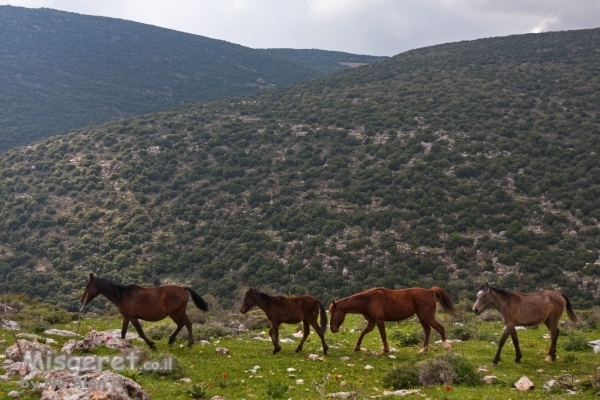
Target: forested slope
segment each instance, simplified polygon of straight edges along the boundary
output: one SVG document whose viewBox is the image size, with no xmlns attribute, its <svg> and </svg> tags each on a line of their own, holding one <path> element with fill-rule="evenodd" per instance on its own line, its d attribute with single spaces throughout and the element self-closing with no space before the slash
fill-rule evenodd
<svg viewBox="0 0 600 400">
<path fill-rule="evenodd" d="M 0 289 L 44 298 L 73 309 L 88 272 L 142 285 L 177 281 L 213 295 L 229 306 L 239 300 L 239 289 L 249 285 L 267 287 L 282 293 L 312 293 L 325 301 L 373 286 L 401 287 L 441 285 L 456 298 L 473 295 L 481 282 L 488 281 L 510 289 L 560 288 L 579 308 L 597 304 L 600 201 L 600 39 L 600 29 L 512 36 L 435 46 L 406 52 L 383 62 L 243 98 L 195 105 L 88 128 L 11 151 L 0 157 Z"/>
</svg>

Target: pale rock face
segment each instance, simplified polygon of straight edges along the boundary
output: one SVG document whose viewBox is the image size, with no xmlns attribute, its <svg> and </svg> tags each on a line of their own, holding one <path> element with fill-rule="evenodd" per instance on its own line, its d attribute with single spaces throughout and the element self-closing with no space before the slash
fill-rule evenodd
<svg viewBox="0 0 600 400">
<path fill-rule="evenodd" d="M 50 353 L 52 354 L 56 353 L 54 349 L 48 345 L 37 342 L 33 342 L 26 340 L 21 339 L 17 341 L 17 343 L 10 347 L 6 349 L 5 354 L 7 358 L 15 362 L 19 361 L 23 361 L 23 358 L 28 351 L 32 354 L 38 352 L 42 354 Z"/>
<path fill-rule="evenodd" d="M 526 376 L 522 376 L 514 385 L 517 389 L 517 390 L 522 391 L 533 390 L 535 386 L 531 380 Z"/>
</svg>

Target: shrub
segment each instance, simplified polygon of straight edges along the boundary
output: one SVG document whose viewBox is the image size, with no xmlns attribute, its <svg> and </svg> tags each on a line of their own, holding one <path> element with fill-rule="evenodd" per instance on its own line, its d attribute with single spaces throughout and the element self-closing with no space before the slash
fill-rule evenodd
<svg viewBox="0 0 600 400">
<path fill-rule="evenodd" d="M 193 324 L 193 334 L 195 340 L 208 340 L 212 338 L 216 338 L 231 335 L 234 333 L 232 329 L 225 327 L 220 324 L 214 323 L 209 323 L 203 325 Z M 187 338 L 188 334 L 186 328 L 183 328 L 180 332 L 178 336 L 182 338 Z"/>
<path fill-rule="evenodd" d="M 171 323 L 155 323 L 153 324 L 148 324 L 147 327 L 144 327 L 144 331 L 149 338 L 153 340 L 162 340 L 170 337 L 170 335 L 176 330 L 176 325 Z"/>
<path fill-rule="evenodd" d="M 472 386 L 474 386 L 482 384 L 482 380 L 480 375 L 476 371 L 475 366 L 466 358 L 453 354 L 447 354 L 440 357 L 442 359 L 448 362 L 452 366 L 456 373 L 456 377 L 455 384 L 462 384 Z"/>
<path fill-rule="evenodd" d="M 456 372 L 451 364 L 446 360 L 439 358 L 434 358 L 417 363 L 419 382 L 421 385 L 426 386 L 440 384 L 450 384 L 455 383 L 456 377 Z"/>
<path fill-rule="evenodd" d="M 415 368 L 414 363 L 408 362 L 404 362 L 396 367 L 385 375 L 382 381 L 384 386 L 393 388 L 395 390 L 412 388 L 418 386 L 419 382 L 419 371 Z"/>
<path fill-rule="evenodd" d="M 471 327 L 467 325 L 461 324 L 457 325 L 454 325 L 451 330 L 451 337 L 464 341 L 470 340 L 473 339 L 473 333 Z"/>
<path fill-rule="evenodd" d="M 569 351 L 586 351 L 591 350 L 591 347 L 587 344 L 587 340 L 582 336 L 571 333 L 567 342 L 563 346 L 564 350 Z"/>
<path fill-rule="evenodd" d="M 423 343 L 424 337 L 422 331 L 414 331 L 406 334 L 399 331 L 397 331 L 391 334 L 393 340 L 399 341 L 399 345 L 405 347 L 416 345 Z"/>
<path fill-rule="evenodd" d="M 271 383 L 268 385 L 267 392 L 267 398 L 270 399 L 283 399 L 287 398 L 288 385 L 283 384 L 283 383 L 278 382 L 276 383 Z"/>
</svg>

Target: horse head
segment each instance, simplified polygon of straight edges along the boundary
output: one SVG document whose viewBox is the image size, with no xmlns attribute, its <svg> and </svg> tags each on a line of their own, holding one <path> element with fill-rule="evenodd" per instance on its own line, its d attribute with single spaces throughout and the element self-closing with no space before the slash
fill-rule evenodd
<svg viewBox="0 0 600 400">
<path fill-rule="evenodd" d="M 246 314 L 253 306 L 254 308 L 255 302 L 254 298 L 257 293 L 258 293 L 255 289 L 251 288 L 246 291 L 240 310 L 241 314 Z"/>
<path fill-rule="evenodd" d="M 100 289 L 96 283 L 95 277 L 94 277 L 93 273 L 90 273 L 90 279 L 86 286 L 84 291 L 81 297 L 80 301 L 83 306 L 88 304 L 90 302 L 96 297 L 100 294 Z"/>
<path fill-rule="evenodd" d="M 340 327 L 343 323 L 346 315 L 345 311 L 341 310 L 339 306 L 339 301 L 333 300 L 329 308 L 330 318 L 330 328 L 331 332 L 336 333 L 338 332 Z"/>
<path fill-rule="evenodd" d="M 476 316 L 489 307 L 492 301 L 491 290 L 489 284 L 486 282 L 479 290 L 476 295 L 476 301 L 472 309 Z"/>
</svg>

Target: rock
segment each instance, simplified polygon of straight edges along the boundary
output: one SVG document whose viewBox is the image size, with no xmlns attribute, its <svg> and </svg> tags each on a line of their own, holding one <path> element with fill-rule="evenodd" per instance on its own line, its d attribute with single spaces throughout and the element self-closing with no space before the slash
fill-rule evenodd
<svg viewBox="0 0 600 400">
<path fill-rule="evenodd" d="M 385 391 L 383 392 L 383 396 L 404 396 L 412 394 L 416 394 L 420 393 L 420 389 L 413 389 L 409 390 L 405 389 L 398 389 L 400 390 L 390 391 Z"/>
<path fill-rule="evenodd" d="M 392 355 L 388 355 L 389 358 L 392 359 L 396 359 L 396 356 Z"/>
<path fill-rule="evenodd" d="M 296 372 L 296 369 L 294 368 L 288 368 L 287 371 L 290 372 Z"/>
<path fill-rule="evenodd" d="M 206 340 L 201 340 L 200 339 L 199 344 L 205 346 L 203 345 L 207 345 L 211 344 L 210 341 Z"/>
<path fill-rule="evenodd" d="M 370 365 L 367 365 L 363 368 L 366 370 L 370 370 L 374 368 L 374 367 Z"/>
<path fill-rule="evenodd" d="M 313 361 L 317 361 L 319 358 L 319 356 L 315 354 L 310 354 L 309 353 L 308 358 Z"/>
<path fill-rule="evenodd" d="M 98 331 L 94 330 L 85 335 L 83 340 L 70 339 L 66 342 L 61 350 L 61 352 L 68 354 L 72 354 L 74 350 L 81 350 L 86 352 L 90 352 L 97 347 L 103 345 L 108 348 L 115 349 L 123 352 L 135 350 L 137 348 L 126 341 L 138 338 L 138 335 L 127 333 L 125 340 L 121 339 L 121 334 L 120 330 Z"/>
<path fill-rule="evenodd" d="M 340 360 L 344 362 L 347 361 L 349 361 L 350 357 L 346 356 L 342 356 L 344 357 L 340 357 Z"/>
<path fill-rule="evenodd" d="M 303 331 L 299 331 L 291 335 L 297 338 L 302 338 L 304 334 L 303 335 Z"/>
<path fill-rule="evenodd" d="M 488 373 L 489 371 L 488 369 L 484 367 L 480 367 L 477 371 L 479 373 Z"/>
<path fill-rule="evenodd" d="M 209 400 L 229 400 L 225 397 L 221 396 L 217 395 L 218 396 L 214 396 Z"/>
<path fill-rule="evenodd" d="M 180 382 L 187 383 L 191 383 L 192 381 L 191 379 L 186 377 L 187 378 L 183 378 L 179 379 Z"/>
<path fill-rule="evenodd" d="M 5 304 L 1 303 L 0 304 L 0 313 L 3 314 L 14 314 L 18 313 L 18 310 Z"/>
<path fill-rule="evenodd" d="M 150 400 L 150 396 L 144 391 L 141 386 L 132 380 L 117 374 L 111 371 L 96 372 L 92 372 L 77 376 L 72 376 L 68 370 L 56 370 L 46 372 L 40 377 L 45 380 L 53 380 L 57 384 L 53 387 L 46 387 L 43 385 L 37 390 L 42 390 L 42 396 L 39 400 L 61 400 L 65 399 L 82 400 Z M 88 387 L 83 387 L 85 382 L 88 382 Z M 91 385 L 99 386 L 93 388 Z"/>
<path fill-rule="evenodd" d="M 335 393 L 326 394 L 328 398 L 333 398 L 346 399 L 356 397 L 358 396 L 358 392 L 337 392 Z"/>
<path fill-rule="evenodd" d="M 0 328 L 10 330 L 18 330 L 20 329 L 19 324 L 15 321 L 4 319 L 0 319 Z"/>
<path fill-rule="evenodd" d="M 8 374 L 3 374 L 5 375 L 0 375 L 0 381 L 6 382 L 10 380 L 10 378 Z"/>
<path fill-rule="evenodd" d="M 492 385 L 490 384 L 494 384 L 498 382 L 498 378 L 496 376 L 492 375 L 488 375 L 483 378 L 483 381 L 487 384 Z"/>
<path fill-rule="evenodd" d="M 8 393 L 8 396 L 14 398 L 18 398 L 20 396 L 19 392 L 18 392 L 14 390 Z"/>
<path fill-rule="evenodd" d="M 59 336 L 66 337 L 74 337 L 78 335 L 74 332 L 66 330 L 53 329 L 49 329 L 45 331 L 44 330 L 44 334 L 49 335 Z M 120 333 L 119 331 L 119 336 L 117 337 L 120 337 Z"/>
<path fill-rule="evenodd" d="M 295 343 L 295 341 L 293 339 L 289 338 L 284 338 L 280 340 L 280 343 Z"/>
<path fill-rule="evenodd" d="M 215 348 L 215 353 L 218 355 L 225 355 L 229 354 L 229 349 L 225 348 Z"/>
<path fill-rule="evenodd" d="M 527 377 L 526 376 L 522 376 L 514 385 L 517 389 L 517 390 L 522 391 L 533 390 L 535 386 L 534 385 L 532 381 Z"/>
<path fill-rule="evenodd" d="M 5 353 L 7 358 L 16 361 L 23 361 L 23 357 L 25 357 L 26 353 L 30 352 L 32 358 L 35 352 L 39 352 L 45 355 L 48 353 L 54 354 L 55 352 L 53 348 L 45 344 L 37 342 L 33 342 L 23 339 L 19 339 L 17 343 L 10 347 L 6 349 Z"/>
<path fill-rule="evenodd" d="M 23 338 L 31 340 L 35 340 L 37 341 L 42 338 L 38 335 L 30 333 L 21 333 L 14 335 L 19 338 Z"/>
<path fill-rule="evenodd" d="M 296 384 L 299 385 L 300 385 L 304 384 L 304 380 L 302 379 L 298 379 L 297 381 L 296 379 Z"/>
</svg>

